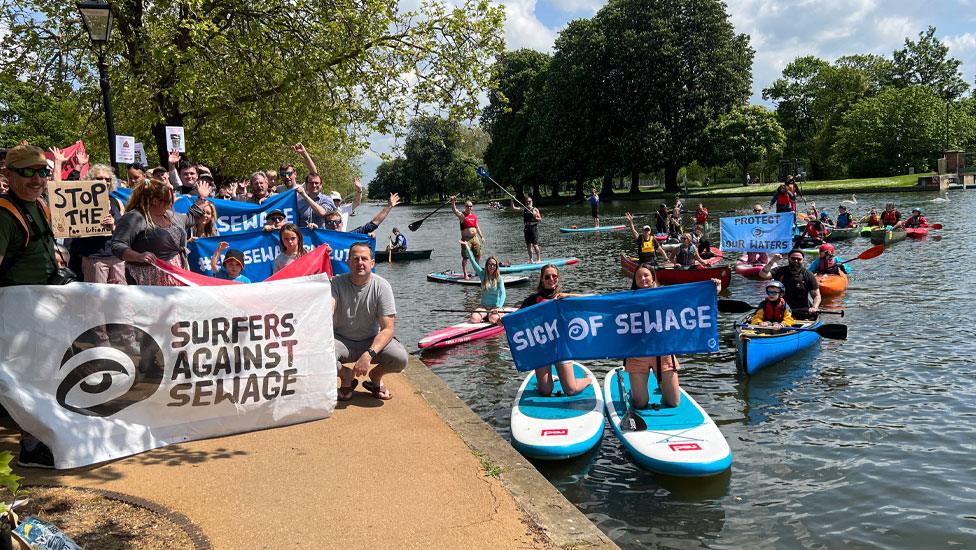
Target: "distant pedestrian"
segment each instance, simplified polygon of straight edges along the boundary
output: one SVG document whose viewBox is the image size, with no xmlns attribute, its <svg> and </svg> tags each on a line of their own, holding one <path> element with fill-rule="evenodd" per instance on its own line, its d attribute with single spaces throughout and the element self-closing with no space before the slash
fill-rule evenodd
<svg viewBox="0 0 976 550">
<path fill-rule="evenodd" d="M 751 184 L 751 175 L 748 173 L 746 173 L 745 178 L 745 183 L 747 186 Z"/>
<path fill-rule="evenodd" d="M 590 195 L 588 200 L 591 207 L 591 214 L 594 221 L 594 227 L 599 227 L 599 216 L 600 198 L 596 191 L 595 187 L 590 189 Z"/>
</svg>

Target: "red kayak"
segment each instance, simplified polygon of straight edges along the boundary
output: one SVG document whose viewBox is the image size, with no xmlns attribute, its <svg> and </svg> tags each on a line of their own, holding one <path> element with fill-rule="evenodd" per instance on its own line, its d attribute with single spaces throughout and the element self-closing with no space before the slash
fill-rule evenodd
<svg viewBox="0 0 976 550">
<path fill-rule="evenodd" d="M 428 349 L 444 348 L 471 341 L 491 337 L 503 333 L 505 329 L 501 323 L 496 324 L 486 323 L 475 323 L 465 322 L 437 330 L 423 337 L 418 343 L 418 347 L 422 349 Z M 503 311 L 510 312 L 516 308 L 504 308 Z"/>
<path fill-rule="evenodd" d="M 908 238 L 913 238 L 920 239 L 924 238 L 928 235 L 929 229 L 928 227 L 910 228 L 906 227 L 905 230 Z"/>
<path fill-rule="evenodd" d="M 656 277 L 659 284 L 666 285 L 679 284 L 716 279 L 721 279 L 721 290 L 725 290 L 730 285 L 732 270 L 727 266 L 716 266 L 704 268 L 699 267 L 693 268 L 663 268 L 656 270 Z"/>
<path fill-rule="evenodd" d="M 747 261 L 747 255 L 742 255 L 737 262 L 735 266 L 735 272 L 749 279 L 759 279 L 759 273 L 764 267 L 765 263 L 751 263 Z"/>
</svg>

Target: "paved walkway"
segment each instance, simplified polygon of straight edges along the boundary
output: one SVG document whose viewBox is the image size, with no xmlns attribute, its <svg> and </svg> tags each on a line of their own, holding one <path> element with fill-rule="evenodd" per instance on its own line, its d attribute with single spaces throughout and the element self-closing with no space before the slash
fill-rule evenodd
<svg viewBox="0 0 976 550">
<path fill-rule="evenodd" d="M 165 447 L 99 466 L 62 472 L 17 468 L 27 484 L 59 484 L 105 489 L 148 499 L 181 513 L 198 525 L 216 548 L 551 548 L 551 539 L 529 521 L 509 491 L 497 478 L 486 475 L 479 458 L 438 415 L 404 375 L 394 375 L 385 379 L 395 398 L 384 403 L 359 390 L 352 402 L 340 404 L 332 418 L 305 424 Z M 16 451 L 16 436 L 9 417 L 4 419 L 0 433 L 0 449 Z"/>
</svg>

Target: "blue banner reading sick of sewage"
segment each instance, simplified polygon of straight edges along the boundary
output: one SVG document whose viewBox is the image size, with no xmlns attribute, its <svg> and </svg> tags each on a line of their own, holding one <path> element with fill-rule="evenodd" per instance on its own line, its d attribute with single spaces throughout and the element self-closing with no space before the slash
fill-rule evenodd
<svg viewBox="0 0 976 550">
<path fill-rule="evenodd" d="M 211 270 L 211 258 L 221 241 L 227 241 L 230 248 L 241 250 L 245 258 L 244 274 L 253 282 L 263 281 L 272 275 L 275 259 L 281 251 L 278 231 L 268 232 L 262 230 L 248 233 L 239 233 L 207 238 L 197 238 L 188 244 L 190 270 L 206 275 L 215 276 Z M 375 240 L 368 235 L 359 233 L 341 232 L 318 229 L 301 228 L 306 250 L 309 251 L 327 242 L 331 250 L 331 263 L 334 275 L 349 272 L 347 263 L 350 247 L 357 242 L 368 242 L 375 254 Z M 223 261 L 219 258 L 218 265 Z"/>
<path fill-rule="evenodd" d="M 219 234 L 225 236 L 261 230 L 265 224 L 267 214 L 274 210 L 281 210 L 285 216 L 287 222 L 296 224 L 298 220 L 297 199 L 297 192 L 293 189 L 272 196 L 260 204 L 211 198 L 207 199 L 215 206 L 217 214 L 215 225 Z M 197 197 L 188 195 L 177 195 L 173 210 L 179 213 L 187 213 Z M 126 188 L 120 188 L 113 191 L 113 195 L 127 203 L 132 191 Z"/>
<path fill-rule="evenodd" d="M 717 293 L 714 283 L 707 281 L 658 288 L 549 301 L 506 315 L 502 320 L 517 370 L 524 372 L 560 361 L 653 356 L 713 352 L 719 351 L 717 324 Z"/>
<path fill-rule="evenodd" d="M 779 214 L 761 214 L 733 217 L 721 218 L 721 237 L 720 248 L 727 252 L 752 252 L 785 253 L 792 249 L 794 213 L 781 213 Z"/>
</svg>

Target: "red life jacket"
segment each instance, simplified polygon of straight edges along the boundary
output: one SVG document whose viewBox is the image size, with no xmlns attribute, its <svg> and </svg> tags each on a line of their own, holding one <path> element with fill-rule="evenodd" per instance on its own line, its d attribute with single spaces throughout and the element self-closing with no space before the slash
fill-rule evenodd
<svg viewBox="0 0 976 550">
<path fill-rule="evenodd" d="M 921 216 L 913 216 L 907 219 L 905 223 L 905 227 L 914 228 L 927 227 L 927 221 L 925 217 L 920 215 Z"/>
<path fill-rule="evenodd" d="M 894 225 L 899 221 L 900 215 L 897 210 L 885 210 L 881 215 L 881 220 L 884 225 Z"/>
<path fill-rule="evenodd" d="M 781 297 L 777 302 L 771 304 L 768 299 L 763 301 L 763 320 L 769 322 L 782 322 L 784 318 L 787 307 L 785 299 Z"/>
<path fill-rule="evenodd" d="M 812 223 L 808 223 L 805 229 L 805 234 L 810 237 L 815 238 L 819 238 L 821 234 L 821 226 L 819 222 Z"/>
<path fill-rule="evenodd" d="M 704 209 L 696 212 L 696 223 L 704 225 L 708 220 L 708 210 Z"/>
<path fill-rule="evenodd" d="M 816 274 L 827 275 L 827 274 L 834 275 L 840 274 L 840 270 L 843 268 L 832 259 L 829 265 L 827 265 L 827 262 L 819 261 L 816 270 Z"/>
</svg>

